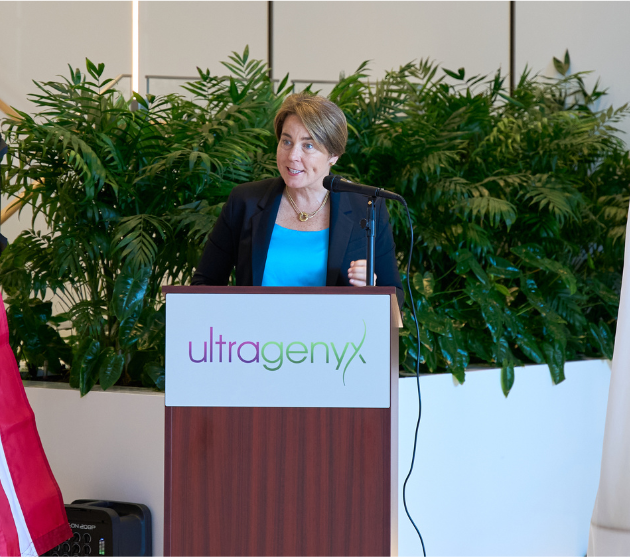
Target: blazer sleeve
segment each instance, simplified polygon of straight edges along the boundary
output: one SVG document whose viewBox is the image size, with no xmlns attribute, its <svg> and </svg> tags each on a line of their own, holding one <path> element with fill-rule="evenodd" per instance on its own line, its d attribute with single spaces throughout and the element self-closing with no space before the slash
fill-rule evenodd
<svg viewBox="0 0 630 557">
<path fill-rule="evenodd" d="M 234 219 L 234 208 L 235 202 L 234 197 L 231 193 L 219 216 L 215 225 L 209 236 L 200 261 L 191 281 L 192 285 L 226 286 L 238 257 L 239 234 L 240 228 Z"/>
<path fill-rule="evenodd" d="M 396 247 L 394 242 L 392 229 L 389 220 L 389 215 L 384 198 L 378 198 L 375 255 L 375 272 L 377 276 L 377 286 L 395 286 L 399 307 L 402 310 L 405 297 L 396 258 Z"/>
</svg>

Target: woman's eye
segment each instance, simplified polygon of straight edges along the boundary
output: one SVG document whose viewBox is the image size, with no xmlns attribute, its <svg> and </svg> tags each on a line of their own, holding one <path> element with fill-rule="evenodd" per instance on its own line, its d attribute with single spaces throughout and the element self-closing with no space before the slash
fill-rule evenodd
<svg viewBox="0 0 630 557">
<path fill-rule="evenodd" d="M 308 150 L 310 150 L 314 148 L 314 145 L 311 143 L 307 143 L 306 145 L 305 143 L 305 148 Z"/>
<path fill-rule="evenodd" d="M 290 146 L 290 141 L 285 139 L 285 140 L 282 141 L 283 146 L 287 146 L 286 147 Z"/>
</svg>

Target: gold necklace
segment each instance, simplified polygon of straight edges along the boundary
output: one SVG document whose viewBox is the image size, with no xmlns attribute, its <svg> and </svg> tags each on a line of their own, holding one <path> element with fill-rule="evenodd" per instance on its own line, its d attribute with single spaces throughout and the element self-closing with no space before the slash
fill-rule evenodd
<svg viewBox="0 0 630 557">
<path fill-rule="evenodd" d="M 317 209 L 313 213 L 309 214 L 298 209 L 296 205 L 289 192 L 288 188 L 286 188 L 286 192 L 288 199 L 290 203 L 297 215 L 299 220 L 302 222 L 304 222 L 313 217 L 323 208 L 327 201 L 329 196 L 330 191 L 327 191 L 323 201 Z"/>
</svg>

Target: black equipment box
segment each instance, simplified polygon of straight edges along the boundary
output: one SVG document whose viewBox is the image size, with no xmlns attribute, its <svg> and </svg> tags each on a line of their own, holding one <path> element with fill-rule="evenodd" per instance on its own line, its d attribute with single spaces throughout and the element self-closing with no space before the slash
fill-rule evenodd
<svg viewBox="0 0 630 557">
<path fill-rule="evenodd" d="M 151 513 L 146 505 L 112 501 L 86 500 L 77 500 L 65 506 L 67 517 L 73 533 L 73 537 L 44 554 L 50 556 L 152 556 L 152 534 Z"/>
</svg>

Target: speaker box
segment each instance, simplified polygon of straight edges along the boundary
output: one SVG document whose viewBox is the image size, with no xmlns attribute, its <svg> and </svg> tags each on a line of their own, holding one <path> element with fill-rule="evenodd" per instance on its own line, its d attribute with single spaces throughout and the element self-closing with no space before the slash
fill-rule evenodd
<svg viewBox="0 0 630 557">
<path fill-rule="evenodd" d="M 74 536 L 44 555 L 55 556 L 152 556 L 152 538 L 151 513 L 146 505 L 113 501 L 87 500 L 82 499 L 65 506 L 67 517 Z"/>
</svg>

